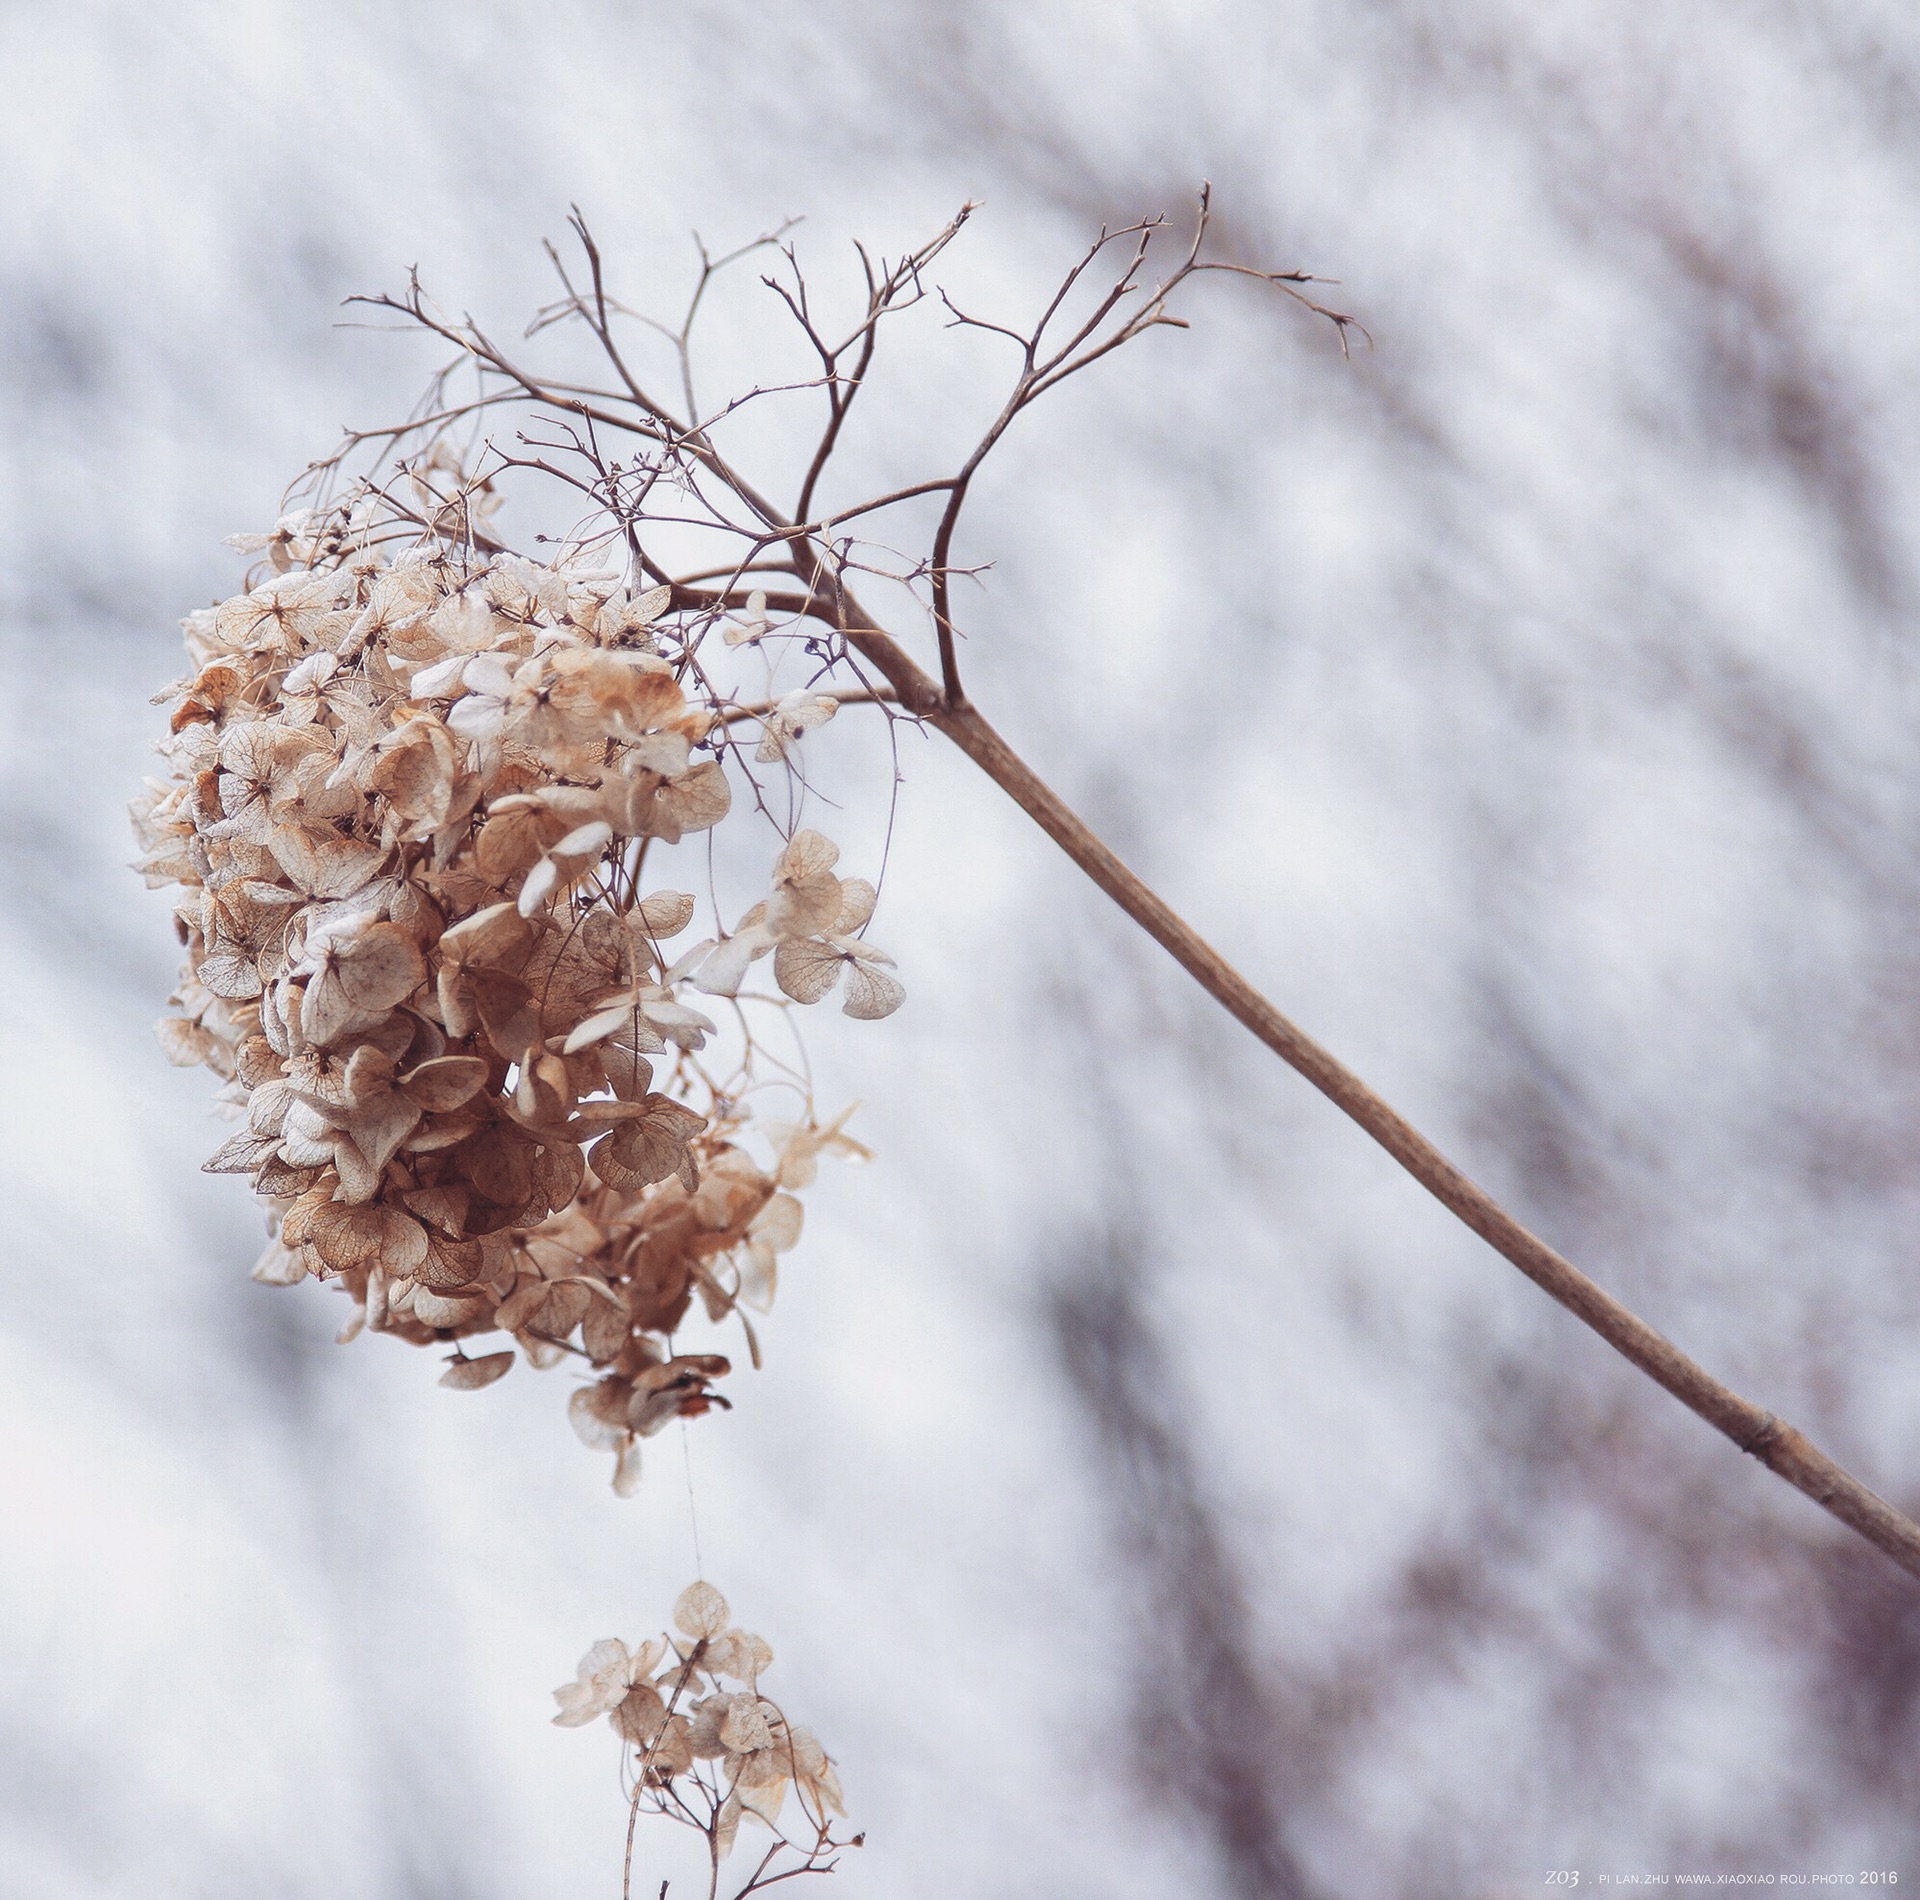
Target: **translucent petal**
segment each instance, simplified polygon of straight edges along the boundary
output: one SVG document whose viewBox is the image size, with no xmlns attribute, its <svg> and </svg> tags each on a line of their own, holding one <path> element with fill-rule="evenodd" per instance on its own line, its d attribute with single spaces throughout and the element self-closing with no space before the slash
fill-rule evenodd
<svg viewBox="0 0 1920 1900">
<path fill-rule="evenodd" d="M 750 926 L 715 947 L 686 978 L 697 988 L 709 994 L 728 996 L 736 994 L 750 963 L 770 947 L 771 939 L 763 930 Z"/>
<path fill-rule="evenodd" d="M 830 926 L 830 935 L 849 936 L 861 929 L 870 919 L 877 899 L 875 887 L 865 879 L 843 879 L 840 886 L 841 910 Z"/>
<path fill-rule="evenodd" d="M 774 1194 L 751 1223 L 750 1231 L 754 1238 L 780 1253 L 791 1249 L 800 1239 L 805 1212 L 800 1201 L 792 1195 L 783 1192 Z"/>
<path fill-rule="evenodd" d="M 831 947 L 812 939 L 781 943 L 775 955 L 775 976 L 778 986 L 786 995 L 802 1003 L 818 1002 L 829 993 L 839 979 L 847 960 Z"/>
<path fill-rule="evenodd" d="M 680 934 L 690 923 L 695 910 L 695 900 L 689 893 L 663 890 L 652 893 L 638 906 L 637 917 L 651 938 L 665 940 Z"/>
<path fill-rule="evenodd" d="M 850 1017 L 867 1020 L 884 1018 L 899 1008 L 904 1001 L 906 993 L 903 984 L 885 970 L 865 960 L 858 960 L 849 969 L 843 1012 Z"/>
<path fill-rule="evenodd" d="M 620 1450 L 629 1437 L 623 1423 L 615 1424 L 606 1418 L 600 1385 L 578 1387 L 570 1397 L 568 1407 L 569 1418 L 577 1434 L 589 1448 L 597 1450 Z"/>
<path fill-rule="evenodd" d="M 689 1638 L 717 1637 L 725 1630 L 730 1620 L 730 1612 L 726 1600 L 714 1586 L 704 1581 L 696 1581 L 685 1589 L 676 1601 L 673 1612 L 674 1625 Z"/>
</svg>

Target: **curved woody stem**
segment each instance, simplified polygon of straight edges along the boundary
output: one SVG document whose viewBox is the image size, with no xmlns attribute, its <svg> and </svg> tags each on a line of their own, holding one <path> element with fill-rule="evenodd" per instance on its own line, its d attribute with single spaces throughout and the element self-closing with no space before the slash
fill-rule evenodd
<svg viewBox="0 0 1920 1900">
<path fill-rule="evenodd" d="M 928 719 L 1021 807 L 1121 910 L 1158 942 L 1207 993 L 1350 1118 L 1447 1209 L 1609 1345 L 1738 1446 L 1920 1579 L 1920 1527 L 1873 1492 L 1792 1426 L 1726 1386 L 1522 1224 L 1361 1079 L 1273 1005 L 1126 865 L 1010 746 L 969 701 L 949 707 L 940 689 L 887 633 L 869 623 L 844 626 L 848 642 L 886 677 L 905 708 Z"/>
</svg>

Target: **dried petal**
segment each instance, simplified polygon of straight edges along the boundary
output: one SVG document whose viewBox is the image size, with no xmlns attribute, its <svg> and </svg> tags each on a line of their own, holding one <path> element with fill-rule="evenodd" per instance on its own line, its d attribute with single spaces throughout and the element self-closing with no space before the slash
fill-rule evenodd
<svg viewBox="0 0 1920 1900">
<path fill-rule="evenodd" d="M 671 939 L 686 929 L 695 912 L 695 899 L 685 892 L 663 890 L 655 892 L 641 902 L 635 914 L 650 937 L 657 940 Z"/>
<path fill-rule="evenodd" d="M 443 1386 L 461 1390 L 477 1390 L 505 1376 L 512 1366 L 516 1355 L 508 1350 L 475 1358 L 456 1357 L 438 1382 Z"/>
<path fill-rule="evenodd" d="M 696 1581 L 685 1589 L 676 1601 L 673 1612 L 674 1625 L 690 1639 L 719 1636 L 726 1628 L 731 1617 L 726 1600 L 714 1586 L 704 1581 Z"/>
</svg>

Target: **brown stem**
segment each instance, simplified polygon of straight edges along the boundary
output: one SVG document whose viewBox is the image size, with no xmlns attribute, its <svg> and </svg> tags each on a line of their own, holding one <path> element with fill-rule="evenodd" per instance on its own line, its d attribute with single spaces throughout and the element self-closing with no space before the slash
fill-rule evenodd
<svg viewBox="0 0 1920 1900">
<path fill-rule="evenodd" d="M 1272 1005 L 1127 867 L 1011 748 L 970 703 L 947 706 L 937 686 L 886 633 L 867 622 L 846 628 L 846 638 L 888 678 L 906 709 L 926 717 L 1023 808 L 1081 869 L 1230 1013 L 1354 1121 L 1440 1202 L 1517 1268 L 1636 1366 L 1736 1444 L 1920 1579 L 1920 1528 L 1813 1445 L 1800 1431 L 1728 1388 L 1516 1220 L 1372 1089 Z"/>
<path fill-rule="evenodd" d="M 1352 1119 L 1438 1200 L 1534 1282 L 1634 1364 L 1736 1444 L 1920 1578 L 1920 1527 L 1871 1491 L 1795 1429 L 1721 1383 L 1514 1218 L 1366 1084 L 1266 1000 L 1092 833 L 969 704 L 932 720 L 1018 803 L 1117 904 L 1171 954 L 1209 994 Z"/>
</svg>

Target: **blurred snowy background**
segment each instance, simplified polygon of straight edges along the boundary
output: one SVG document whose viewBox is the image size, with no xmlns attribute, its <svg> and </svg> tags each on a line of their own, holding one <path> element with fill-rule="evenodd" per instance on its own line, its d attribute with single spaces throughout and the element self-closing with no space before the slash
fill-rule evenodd
<svg viewBox="0 0 1920 1900">
<path fill-rule="evenodd" d="M 218 1136 L 205 1075 L 167 1069 L 149 1035 L 176 965 L 164 898 L 140 890 L 124 825 L 186 612 L 236 584 L 226 533 L 264 527 L 307 458 L 409 401 L 428 361 L 418 343 L 336 327 L 342 297 L 425 277 L 507 332 L 549 293 L 538 246 L 580 201 L 635 301 L 683 294 L 694 228 L 725 245 L 798 213 L 804 257 L 828 279 L 855 235 L 893 253 L 986 199 L 943 279 L 1001 314 L 1024 310 L 1101 220 L 1182 209 L 1210 176 L 1230 253 L 1328 273 L 1377 339 L 1351 363 L 1303 316 L 1233 284 L 1027 421 L 980 492 L 961 557 L 997 563 L 969 608 L 971 687 L 988 714 L 1227 955 L 1608 1287 L 1910 1509 L 1920 1504 L 1920 865 L 1920 546 L 1920 22 L 1890 3 L 996 4 L 108 4 L 0 11 L 4 377 L 5 1247 L 0 1889 L 13 1896 L 516 1898 L 617 1893 L 622 1821 L 610 1735 L 551 1730 L 549 1693 L 592 1638 L 656 1629 L 694 1565 L 677 1433 L 625 1505 L 565 1425 L 561 1373 L 456 1395 L 396 1343 L 331 1344 L 342 1301 L 248 1282 L 259 1235 L 241 1183 L 196 1172 Z M 688 1432 L 705 1568 L 781 1655 L 770 1685 L 835 1750 L 868 1845 L 830 1891 L 869 1895 L 1483 1897 L 1539 1891 L 1546 1869 L 1920 1870 L 1920 1602 L 1907 1582 L 1631 1372 L 1450 1221 L 1114 915 L 994 790 L 936 742 L 913 749 L 883 921 L 911 1002 L 884 1027 L 818 1020 L 824 1099 L 860 1098 L 878 1166 L 825 1173 L 740 1408 Z M 942 427 L 996 390 L 965 349 L 923 395 Z M 897 404 L 875 458 L 912 464 L 926 420 Z"/>
</svg>

